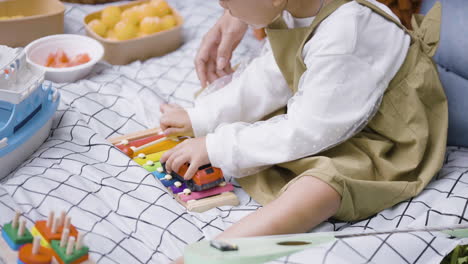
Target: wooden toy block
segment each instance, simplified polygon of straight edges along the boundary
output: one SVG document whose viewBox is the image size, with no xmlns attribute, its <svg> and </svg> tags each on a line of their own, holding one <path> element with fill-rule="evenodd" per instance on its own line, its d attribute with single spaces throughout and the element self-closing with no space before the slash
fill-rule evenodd
<svg viewBox="0 0 468 264">
<path fill-rule="evenodd" d="M 181 200 L 180 195 L 175 195 L 177 201 L 180 203 L 190 211 L 195 212 L 201 213 L 216 207 L 223 206 L 235 206 L 239 205 L 239 201 L 236 195 L 232 192 L 226 192 L 211 197 L 205 198 L 198 200 L 190 200 L 187 202 Z"/>
<path fill-rule="evenodd" d="M 147 137 L 131 141 L 125 140 L 123 140 L 119 143 L 115 145 L 116 147 L 120 149 L 124 147 L 124 146 L 133 147 L 139 147 L 159 139 L 166 136 L 162 135 L 155 135 L 153 136 Z"/>
<path fill-rule="evenodd" d="M 162 156 L 166 151 L 162 151 L 160 152 L 159 152 L 147 155 L 142 153 L 141 153 L 134 158 L 133 160 L 140 165 L 143 166 L 146 162 L 150 160 L 154 162 L 159 162 Z"/>
<path fill-rule="evenodd" d="M 40 245 L 40 237 L 35 237 L 33 242 L 25 245 L 20 248 L 18 255 L 18 263 L 31 264 L 50 264 L 52 260 L 52 250 L 45 248 Z"/>
<path fill-rule="evenodd" d="M 51 246 L 53 250 L 53 254 L 60 264 L 70 264 L 81 263 L 88 260 L 89 256 L 88 251 L 89 253 L 89 248 L 85 246 L 82 246 L 78 249 L 74 247 L 74 241 L 71 236 L 68 242 L 64 247 L 60 245 L 61 241 L 55 240 L 51 242 Z M 67 255 L 67 249 L 70 252 Z"/>
<path fill-rule="evenodd" d="M 179 199 L 184 202 L 187 202 L 191 200 L 197 200 L 208 197 L 220 194 L 225 192 L 229 192 L 233 191 L 234 188 L 232 184 L 226 184 L 225 186 L 221 186 L 202 191 L 198 192 L 191 192 L 190 194 L 180 193 L 178 195 Z"/>
<path fill-rule="evenodd" d="M 13 223 L 8 223 L 3 226 L 2 235 L 7 244 L 11 247 L 10 248 L 16 251 L 17 250 L 23 245 L 29 243 L 33 242 L 33 237 L 29 231 L 25 228 L 25 221 L 24 221 L 19 225 L 16 226 L 18 227 L 13 227 Z"/>
<path fill-rule="evenodd" d="M 152 129 L 151 129 L 140 131 L 133 133 L 125 135 L 112 138 L 108 140 L 108 141 L 114 145 L 118 144 L 123 140 L 132 141 L 147 137 L 158 135 L 160 135 L 161 132 L 162 134 L 162 130 L 159 128 L 154 128 Z"/>
<path fill-rule="evenodd" d="M 146 165 L 141 166 L 144 168 L 149 172 L 157 172 L 159 167 L 160 169 L 161 167 L 161 166 L 160 162 L 146 161 L 148 162 L 144 164 Z"/>
</svg>

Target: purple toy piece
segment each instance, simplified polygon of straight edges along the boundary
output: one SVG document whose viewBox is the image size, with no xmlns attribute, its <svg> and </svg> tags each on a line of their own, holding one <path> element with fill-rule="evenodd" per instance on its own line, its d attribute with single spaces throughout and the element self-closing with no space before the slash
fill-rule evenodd
<svg viewBox="0 0 468 264">
<path fill-rule="evenodd" d="M 174 194 L 180 193 L 184 191 L 183 190 L 187 188 L 187 187 L 185 183 L 181 183 L 183 184 L 179 187 L 174 186 L 176 185 L 169 186 L 169 187 Z"/>
</svg>

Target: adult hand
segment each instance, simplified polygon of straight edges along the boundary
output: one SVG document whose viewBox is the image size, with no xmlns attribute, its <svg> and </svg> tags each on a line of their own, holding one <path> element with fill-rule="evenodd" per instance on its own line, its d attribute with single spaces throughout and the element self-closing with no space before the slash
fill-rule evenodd
<svg viewBox="0 0 468 264">
<path fill-rule="evenodd" d="M 193 136 L 193 130 L 190 118 L 186 110 L 183 108 L 175 104 L 163 104 L 159 107 L 162 114 L 160 121 L 160 127 L 166 136 Z"/>
<path fill-rule="evenodd" d="M 232 70 L 230 62 L 233 52 L 242 39 L 248 27 L 245 23 L 225 12 L 215 25 L 212 27 L 204 37 L 196 56 L 195 63 L 196 71 L 202 87 L 206 87 L 210 83 L 219 78 L 228 74 L 232 73 Z"/>
</svg>

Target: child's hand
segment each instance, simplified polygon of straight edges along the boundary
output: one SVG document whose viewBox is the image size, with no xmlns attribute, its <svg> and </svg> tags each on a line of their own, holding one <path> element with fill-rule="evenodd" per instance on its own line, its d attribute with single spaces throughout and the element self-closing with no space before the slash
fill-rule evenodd
<svg viewBox="0 0 468 264">
<path fill-rule="evenodd" d="M 175 104 L 164 104 L 160 106 L 160 110 L 162 114 L 160 121 L 160 127 L 166 136 L 193 136 L 193 132 L 192 125 L 190 119 L 186 110 L 179 106 Z"/>
<path fill-rule="evenodd" d="M 188 139 L 183 142 L 179 144 L 175 147 L 165 152 L 161 158 L 161 163 L 165 162 L 166 171 L 170 173 L 172 171 L 178 172 L 180 167 L 185 163 L 191 163 L 185 175 L 182 175 L 186 181 L 187 180 L 191 179 L 198 169 L 199 167 L 210 163 L 206 147 L 206 137 L 200 137 L 198 138 Z"/>
</svg>

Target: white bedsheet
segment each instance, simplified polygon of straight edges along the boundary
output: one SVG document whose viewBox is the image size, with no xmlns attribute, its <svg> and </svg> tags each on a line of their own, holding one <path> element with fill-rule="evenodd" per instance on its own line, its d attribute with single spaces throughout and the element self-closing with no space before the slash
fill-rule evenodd
<svg viewBox="0 0 468 264">
<path fill-rule="evenodd" d="M 65 210 L 72 218 L 72 223 L 82 232 L 86 232 L 86 244 L 90 246 L 91 256 L 98 263 L 166 263 L 182 254 L 185 245 L 207 238 L 211 238 L 241 218 L 259 207 L 234 181 L 235 191 L 241 202 L 241 206 L 217 208 L 201 214 L 186 212 L 153 176 L 110 145 L 105 139 L 158 125 L 159 105 L 163 102 L 173 102 L 185 105 L 191 105 L 194 93 L 199 87 L 193 64 L 193 59 L 201 38 L 222 12 L 216 1 L 196 0 L 175 0 L 169 2 L 178 9 L 185 18 L 185 43 L 180 49 L 166 56 L 124 66 L 111 66 L 101 62 L 86 80 L 70 84 L 53 84 L 60 90 L 62 97 L 50 136 L 40 149 L 14 172 L 0 183 L 0 225 L 12 220 L 15 210 L 23 211 L 30 228 L 35 220 L 45 219 L 51 210 Z M 354 223 L 347 223 L 331 221 L 324 223 L 314 231 L 348 230 L 355 231 L 467 223 L 466 212 L 468 201 L 468 149 L 449 147 L 444 167 L 438 176 L 419 196 L 380 213 L 372 218 Z M 276 263 L 438 263 L 459 241 L 436 233 L 420 232 L 420 233 L 386 235 L 346 239 L 295 254 Z M 67 4 L 66 21 L 66 33 L 83 33 L 82 19 L 86 14 L 103 7 Z M 235 63 L 258 51 L 259 44 L 250 34 L 242 43 L 235 56 Z"/>
</svg>

